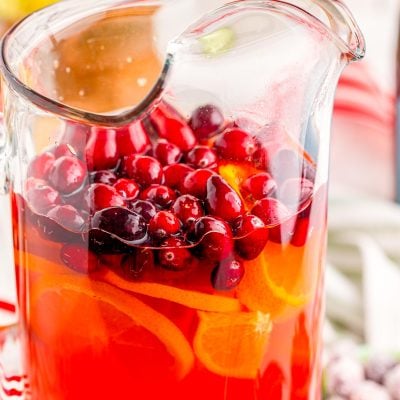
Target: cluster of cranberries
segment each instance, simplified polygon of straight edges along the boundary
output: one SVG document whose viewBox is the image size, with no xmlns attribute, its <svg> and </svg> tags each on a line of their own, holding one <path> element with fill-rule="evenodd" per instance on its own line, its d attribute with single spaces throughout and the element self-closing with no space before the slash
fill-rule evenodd
<svg viewBox="0 0 400 400">
<path fill-rule="evenodd" d="M 327 349 L 327 363 L 325 371 L 325 382 L 326 400 L 400 400 L 400 362 L 399 358 L 389 354 L 381 354 L 377 353 L 373 354 L 363 364 L 357 354 L 357 348 L 353 343 L 345 342 L 339 342 L 330 349 Z"/>
<path fill-rule="evenodd" d="M 295 151 L 285 148 L 277 148 L 276 143 L 259 143 L 257 138 L 234 123 L 227 123 L 219 109 L 212 105 L 202 106 L 195 110 L 188 122 L 169 104 L 161 103 L 146 118 L 121 128 L 107 128 L 91 127 L 75 123 L 68 123 L 60 144 L 36 157 L 30 164 L 26 186 L 26 201 L 36 217 L 36 222 L 42 234 L 50 239 L 70 243 L 64 246 L 62 258 L 67 265 L 79 270 L 83 259 L 87 265 L 96 265 L 87 258 L 102 254 L 125 254 L 123 261 L 138 277 L 143 269 L 155 265 L 170 270 L 181 271 L 192 265 L 194 260 L 204 260 L 215 264 L 211 277 L 213 288 L 226 291 L 237 286 L 244 274 L 243 261 L 255 259 L 264 248 L 268 240 L 279 242 L 288 241 L 297 246 L 303 245 L 307 237 L 308 225 L 307 205 L 310 201 L 313 190 L 312 168 L 305 169 Z M 219 172 L 223 165 L 239 166 L 254 172 L 235 190 Z M 86 241 L 92 251 L 84 250 L 78 241 Z"/>
</svg>

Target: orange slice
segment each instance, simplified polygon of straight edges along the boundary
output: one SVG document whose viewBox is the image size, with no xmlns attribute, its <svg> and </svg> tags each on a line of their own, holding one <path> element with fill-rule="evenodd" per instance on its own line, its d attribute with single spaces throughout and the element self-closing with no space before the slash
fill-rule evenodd
<svg viewBox="0 0 400 400">
<path fill-rule="evenodd" d="M 258 310 L 270 314 L 272 319 L 285 318 L 294 314 L 311 300 L 317 284 L 320 280 L 325 247 L 324 242 L 324 234 L 315 230 L 305 246 L 297 247 L 290 245 L 285 245 L 269 242 L 257 259 L 245 263 L 246 272 L 237 290 L 239 301 L 251 310 L 256 311 Z"/>
<path fill-rule="evenodd" d="M 173 302 L 198 310 L 218 312 L 234 312 L 240 310 L 240 304 L 237 299 L 215 295 L 207 294 L 191 290 L 186 290 L 162 284 L 146 282 L 133 282 L 125 280 L 110 270 L 108 270 L 98 278 L 123 290 L 139 294 L 166 300 Z"/>
<path fill-rule="evenodd" d="M 216 295 L 207 294 L 192 290 L 187 290 L 157 283 L 145 282 L 134 282 L 125 280 L 111 270 L 106 270 L 98 274 L 92 274 L 91 279 L 105 282 L 126 291 L 169 301 L 191 308 L 198 310 L 220 312 L 231 312 L 240 311 L 241 307 L 239 301 L 233 298 Z M 15 251 L 14 253 L 15 259 L 19 265 L 32 272 L 44 274 L 70 274 L 75 276 L 80 274 L 60 264 L 45 259 L 30 253 Z"/>
<path fill-rule="evenodd" d="M 257 312 L 243 312 L 227 314 L 199 312 L 200 323 L 194 339 L 194 350 L 197 357 L 208 370 L 219 375 L 247 379 L 255 379 L 260 368 L 267 344 L 272 325 L 268 314 Z"/>
<path fill-rule="evenodd" d="M 59 275 L 40 279 L 32 287 L 30 322 L 32 330 L 45 342 L 53 346 L 65 346 L 66 354 L 88 346 L 103 353 L 112 339 L 132 328 L 135 334 L 130 336 L 131 345 L 143 352 L 147 353 L 151 351 L 159 358 L 165 358 L 169 356 L 173 361 L 174 374 L 180 379 L 187 375 L 193 366 L 194 358 L 192 350 L 187 340 L 181 331 L 167 318 L 130 294 L 122 291 L 106 283 L 92 280 L 86 277 L 67 275 Z"/>
</svg>

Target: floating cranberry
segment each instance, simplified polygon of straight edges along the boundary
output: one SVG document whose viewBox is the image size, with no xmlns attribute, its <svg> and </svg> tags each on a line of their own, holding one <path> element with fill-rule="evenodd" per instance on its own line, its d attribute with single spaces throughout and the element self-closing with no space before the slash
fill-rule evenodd
<svg viewBox="0 0 400 400">
<path fill-rule="evenodd" d="M 224 221 L 218 218 L 209 216 L 205 216 L 196 221 L 193 231 L 193 240 L 199 243 L 198 247 L 199 255 L 204 258 L 217 261 L 224 259 L 232 252 L 233 246 L 233 235 L 230 226 Z"/>
<path fill-rule="evenodd" d="M 84 225 L 85 221 L 76 209 L 76 208 L 70 205 L 58 205 L 50 210 L 47 214 L 47 217 L 51 219 L 66 229 L 70 230 L 74 232 L 79 232 Z"/>
<path fill-rule="evenodd" d="M 113 235 L 128 242 L 134 243 L 132 242 L 141 243 L 146 239 L 147 233 L 147 225 L 143 217 L 123 207 L 112 207 L 97 212 L 94 216 L 91 222 L 92 228 L 96 228 Z"/>
<path fill-rule="evenodd" d="M 98 268 L 99 262 L 96 254 L 91 251 L 86 247 L 81 245 L 75 244 L 65 244 L 61 250 L 61 259 L 65 265 L 77 272 L 85 274 L 92 273 Z"/>
<path fill-rule="evenodd" d="M 108 128 L 104 128 L 92 127 L 89 138 L 86 145 L 86 158 L 88 169 L 92 171 L 95 170 L 101 170 L 112 169 L 117 166 L 119 158 L 119 153 L 117 147 L 116 137 L 117 135 L 116 130 Z"/>
<path fill-rule="evenodd" d="M 217 155 L 215 151 L 207 146 L 196 146 L 187 154 L 186 159 L 187 163 L 195 168 L 213 168 L 217 167 Z"/>
<path fill-rule="evenodd" d="M 144 218 L 146 222 L 148 222 L 156 215 L 157 211 L 155 205 L 148 201 L 140 200 L 136 200 L 132 201 L 128 201 L 128 208 L 132 211 L 140 215 Z"/>
<path fill-rule="evenodd" d="M 219 175 L 214 175 L 209 178 L 207 184 L 207 193 L 205 202 L 207 211 L 211 214 L 219 217 L 229 222 L 233 221 L 236 218 L 244 214 L 244 206 L 240 197 L 232 187 Z"/>
<path fill-rule="evenodd" d="M 113 185 L 117 192 L 119 194 L 123 197 L 127 199 L 136 199 L 139 194 L 140 189 L 138 185 L 134 180 L 122 178 L 118 180 Z"/>
<path fill-rule="evenodd" d="M 30 164 L 28 171 L 30 176 L 32 177 L 46 180 L 47 179 L 51 169 L 55 160 L 55 156 L 49 152 L 44 152 L 33 159 Z"/>
<path fill-rule="evenodd" d="M 227 130 L 219 136 L 216 140 L 214 145 L 217 152 L 219 156 L 225 159 L 229 160 L 238 161 L 242 161 L 249 160 L 256 149 L 256 142 L 254 138 L 248 133 L 242 130 L 234 128 Z"/>
<path fill-rule="evenodd" d="M 264 146 L 259 146 L 255 151 L 252 156 L 254 165 L 257 168 L 261 170 L 268 170 L 270 162 L 270 156 L 268 148 Z"/>
<path fill-rule="evenodd" d="M 27 193 L 29 190 L 43 186 L 47 186 L 49 184 L 45 180 L 32 177 L 29 177 L 25 182 L 25 189 Z"/>
<path fill-rule="evenodd" d="M 251 212 L 262 220 L 266 226 L 272 226 L 277 225 L 288 219 L 290 217 L 290 213 L 286 206 L 278 200 L 273 198 L 266 198 L 260 200 L 256 202 Z"/>
<path fill-rule="evenodd" d="M 116 174 L 111 171 L 107 170 L 102 170 L 104 171 L 97 171 L 90 174 L 90 182 L 93 183 L 101 183 L 109 185 L 113 185 L 117 180 L 117 178 Z"/>
<path fill-rule="evenodd" d="M 57 191 L 53 188 L 49 186 L 40 186 L 30 189 L 27 193 L 27 200 L 31 208 L 38 213 L 46 213 L 53 207 L 62 203 L 61 197 Z"/>
<path fill-rule="evenodd" d="M 214 171 L 207 169 L 198 169 L 187 174 L 184 180 L 182 185 L 181 192 L 185 194 L 190 194 L 198 198 L 203 199 L 207 196 L 207 184 L 208 180 L 211 176 L 216 175 Z"/>
<path fill-rule="evenodd" d="M 135 248 L 133 253 L 123 256 L 121 263 L 122 272 L 127 279 L 131 279 L 136 280 L 140 278 L 145 270 L 153 269 L 154 265 L 154 253 L 151 249 L 141 248 Z"/>
<path fill-rule="evenodd" d="M 223 291 L 231 290 L 238 286 L 244 275 L 245 271 L 243 264 L 241 261 L 229 257 L 219 262 L 218 266 L 213 269 L 211 276 L 211 281 L 212 285 L 216 290 Z"/>
<path fill-rule="evenodd" d="M 313 193 L 314 187 L 312 182 L 307 179 L 303 178 L 291 178 L 285 181 L 284 181 L 280 188 L 278 197 L 280 201 L 289 206 L 294 206 L 298 209 L 305 208 L 303 207 L 311 198 Z"/>
<path fill-rule="evenodd" d="M 65 156 L 73 156 L 77 157 L 78 155 L 77 151 L 70 145 L 68 144 L 59 144 L 53 149 L 53 153 L 55 156 L 55 158 L 59 158 Z"/>
<path fill-rule="evenodd" d="M 87 140 L 89 136 L 90 132 L 90 126 L 86 125 L 76 122 L 71 121 L 67 121 L 64 132 L 61 139 L 61 143 L 70 146 L 74 151 L 74 155 L 80 156 L 83 155 Z"/>
<path fill-rule="evenodd" d="M 165 185 L 169 187 L 177 190 L 182 191 L 183 183 L 184 180 L 187 175 L 195 169 L 185 164 L 174 164 L 167 166 L 163 169 L 165 180 Z"/>
<path fill-rule="evenodd" d="M 153 151 L 154 156 L 161 164 L 165 165 L 169 165 L 174 164 L 179 162 L 182 157 L 182 153 L 179 147 L 172 143 L 171 143 L 164 139 L 159 139 L 156 144 Z"/>
<path fill-rule="evenodd" d="M 88 210 L 96 211 L 101 210 L 105 208 L 112 207 L 121 207 L 125 205 L 125 201 L 123 197 L 118 194 L 114 187 L 99 183 L 90 185 L 87 191 L 84 196 L 84 201 L 86 206 Z"/>
<path fill-rule="evenodd" d="M 175 191 L 170 188 L 166 186 L 162 185 L 151 185 L 141 193 L 140 198 L 143 200 L 148 200 L 152 202 L 161 208 L 167 208 L 171 206 L 175 200 L 176 196 Z"/>
<path fill-rule="evenodd" d="M 63 194 L 69 194 L 75 191 L 80 188 L 83 184 L 87 176 L 87 171 L 83 162 L 77 158 L 73 156 L 64 156 L 59 158 L 55 161 L 51 170 L 49 174 L 49 180 L 53 187 Z"/>
<path fill-rule="evenodd" d="M 309 231 L 309 218 L 305 217 L 304 218 L 298 217 L 296 221 L 293 234 L 290 241 L 292 245 L 299 247 L 304 246 L 307 240 Z"/>
<path fill-rule="evenodd" d="M 184 270 L 189 267 L 192 256 L 190 252 L 187 248 L 181 247 L 185 245 L 181 239 L 175 238 L 167 238 L 161 245 L 161 247 L 165 247 L 165 249 L 161 249 L 158 253 L 158 259 L 161 266 L 167 269 L 178 271 Z"/>
<path fill-rule="evenodd" d="M 304 164 L 303 165 L 302 177 L 306 178 L 307 179 L 312 182 L 315 182 L 316 174 L 316 167 L 310 163 L 305 160 L 303 160 Z"/>
<path fill-rule="evenodd" d="M 161 164 L 154 158 L 149 156 L 142 156 L 134 155 L 128 157 L 124 160 L 123 167 L 123 171 L 129 178 L 133 179 L 140 185 L 144 187 L 150 186 L 152 184 L 161 184 L 163 180 L 163 172 Z"/>
<path fill-rule="evenodd" d="M 192 129 L 196 136 L 199 140 L 203 139 L 207 139 L 212 137 L 218 133 L 222 126 L 224 122 L 224 118 L 222 113 L 219 108 L 213 105 L 205 105 L 201 106 L 194 110 L 189 123 Z"/>
<path fill-rule="evenodd" d="M 177 111 L 170 105 L 164 102 L 160 102 L 157 107 L 150 115 L 150 119 L 159 136 L 178 146 L 183 151 L 190 151 L 196 144 L 196 138 L 192 130 L 183 117 L 179 115 Z"/>
<path fill-rule="evenodd" d="M 282 149 L 277 151 L 271 159 L 269 167 L 269 171 L 274 178 L 279 184 L 290 178 L 297 178 L 301 176 L 301 162 L 300 158 L 297 153 L 292 150 L 288 149 Z"/>
<path fill-rule="evenodd" d="M 255 259 L 263 250 L 268 240 L 268 231 L 261 219 L 253 215 L 240 216 L 235 222 L 234 220 L 233 229 L 236 237 L 235 244 L 235 248 L 238 254 L 243 258 L 247 260 Z"/>
<path fill-rule="evenodd" d="M 191 224 L 204 215 L 204 212 L 201 201 L 195 197 L 191 195 L 183 195 L 177 198 L 172 207 L 172 209 L 175 214 L 186 226 Z"/>
<path fill-rule="evenodd" d="M 135 154 L 140 154 L 144 153 L 149 149 L 151 145 L 145 126 L 144 121 L 136 121 L 127 126 L 117 129 L 117 141 L 118 151 L 121 157 L 130 155 Z"/>
<path fill-rule="evenodd" d="M 271 197 L 275 194 L 277 189 L 277 185 L 275 181 L 270 174 L 265 172 L 254 175 L 245 180 L 242 185 L 241 190 L 242 194 L 246 197 L 250 197 L 255 200 L 259 200 L 266 197 Z"/>
<path fill-rule="evenodd" d="M 179 219 L 172 213 L 167 211 L 160 211 L 149 221 L 149 231 L 153 238 L 158 239 L 163 239 L 169 236 L 176 234 L 180 231 L 181 227 L 181 223 Z"/>
</svg>

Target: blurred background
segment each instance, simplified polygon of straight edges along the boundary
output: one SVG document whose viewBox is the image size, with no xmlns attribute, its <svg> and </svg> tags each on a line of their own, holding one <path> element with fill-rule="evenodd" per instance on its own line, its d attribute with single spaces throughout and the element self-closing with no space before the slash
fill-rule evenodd
<svg viewBox="0 0 400 400">
<path fill-rule="evenodd" d="M 400 207 L 396 201 L 397 180 L 400 180 L 400 173 L 396 167 L 400 151 L 396 149 L 397 48 L 400 23 L 400 0 L 344 0 L 354 15 L 366 37 L 367 54 L 363 62 L 348 66 L 341 78 L 337 92 L 334 112 L 331 159 L 331 180 L 329 222 L 329 241 L 327 275 L 327 305 L 328 317 L 325 328 L 327 375 L 327 391 L 338 396 L 331 399 L 371 400 L 388 399 L 400 400 L 400 366 L 394 368 L 393 360 L 400 352 Z M 0 206 L 0 235 L 2 242 L 0 249 L 0 299 L 12 303 L 15 296 L 10 254 L 11 246 L 8 228 L 9 219 L 7 202 L 2 198 Z M 56 0 L 0 0 L 0 32 L 4 32 L 11 24 L 36 9 L 54 2 Z M 179 32 L 183 22 L 225 2 L 224 0 L 188 0 L 177 4 L 171 16 L 178 22 L 171 28 Z M 366 375 L 377 383 L 365 389 L 371 397 L 349 397 L 346 381 L 350 378 L 354 381 L 365 379 L 365 374 L 357 373 L 357 367 L 366 357 L 374 361 L 373 367 L 381 371 L 379 376 Z M 381 390 L 382 376 L 390 371 L 398 377 L 387 379 L 389 388 Z M 339 370 L 331 366 L 333 358 L 341 363 Z M 385 392 L 390 393 L 391 397 L 385 397 Z"/>
</svg>

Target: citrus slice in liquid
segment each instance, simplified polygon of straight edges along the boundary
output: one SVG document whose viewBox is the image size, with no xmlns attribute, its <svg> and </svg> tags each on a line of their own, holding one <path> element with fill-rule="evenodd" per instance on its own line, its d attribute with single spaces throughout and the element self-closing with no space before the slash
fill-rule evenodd
<svg viewBox="0 0 400 400">
<path fill-rule="evenodd" d="M 324 252 L 324 235 L 315 231 L 305 246 L 297 247 L 290 245 L 285 245 L 269 242 L 261 254 L 255 259 L 245 263 L 246 272 L 237 290 L 238 300 L 252 311 L 258 310 L 270 314 L 272 319 L 286 318 L 301 309 L 311 300 L 321 276 L 321 271 Z"/>
<path fill-rule="evenodd" d="M 137 282 L 127 281 L 114 272 L 108 269 L 101 272 L 91 274 L 91 282 L 96 281 L 101 281 L 107 283 L 125 291 L 160 299 L 167 300 L 193 309 L 206 311 L 223 312 L 232 312 L 239 311 L 241 307 L 239 301 L 233 298 L 217 295 L 203 293 L 198 291 L 182 289 L 173 286 L 150 282 Z M 29 271 L 47 275 L 60 274 L 70 274 L 74 276 L 83 277 L 66 267 L 43 258 L 29 253 L 15 251 L 14 255 L 17 263 Z"/>
<path fill-rule="evenodd" d="M 143 354 L 151 353 L 157 355 L 157 362 L 168 365 L 172 358 L 172 368 L 176 377 L 180 379 L 187 375 L 193 366 L 194 358 L 192 350 L 187 340 L 181 331 L 167 318 L 130 294 L 122 291 L 106 283 L 92 280 L 86 277 L 67 275 L 60 275 L 39 279 L 31 288 L 31 307 L 29 319 L 32 332 L 39 336 L 41 340 L 51 346 L 64 346 L 66 354 L 75 351 L 81 351 L 89 346 L 92 351 L 105 352 L 112 341 L 118 340 L 118 336 L 126 336 L 123 332 L 134 331 L 136 335 L 129 335 L 130 343 Z"/>
<path fill-rule="evenodd" d="M 134 293 L 166 300 L 173 302 L 198 310 L 220 312 L 234 312 L 240 310 L 240 302 L 236 299 L 222 296 L 203 293 L 196 291 L 183 289 L 157 283 L 147 282 L 134 282 L 125 280 L 110 270 L 98 278 L 121 289 Z"/>
<path fill-rule="evenodd" d="M 216 313 L 198 312 L 200 321 L 194 340 L 194 346 L 195 354 L 204 366 L 210 371 L 219 375 L 247 379 L 253 379 L 257 376 L 268 342 L 268 338 L 272 328 L 272 324 L 268 315 L 260 312 L 242 312 L 226 314 L 222 313 Z"/>
</svg>

